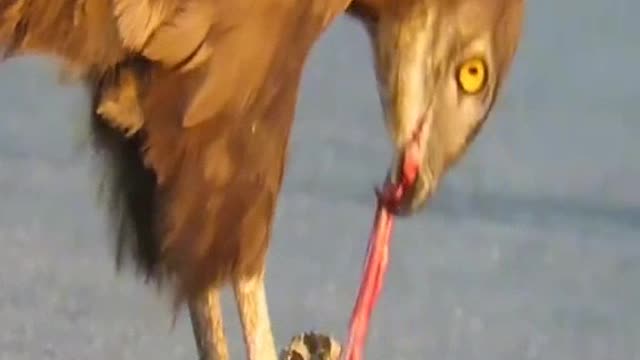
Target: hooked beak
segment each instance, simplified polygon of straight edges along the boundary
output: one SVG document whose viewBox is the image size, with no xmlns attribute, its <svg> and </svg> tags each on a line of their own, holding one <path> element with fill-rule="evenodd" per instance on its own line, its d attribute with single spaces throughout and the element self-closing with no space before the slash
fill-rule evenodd
<svg viewBox="0 0 640 360">
<path fill-rule="evenodd" d="M 433 153 L 434 135 L 434 123 L 437 112 L 439 86 L 440 82 L 436 75 L 417 78 L 411 77 L 396 89 L 398 95 L 397 100 L 391 107 L 393 111 L 388 112 L 387 116 L 391 115 L 387 122 L 394 139 L 395 147 L 395 153 L 386 179 L 394 184 L 401 184 L 406 177 L 405 170 L 408 165 L 416 168 L 415 180 L 405 184 L 400 198 L 396 199 L 393 211 L 395 215 L 407 217 L 420 212 L 425 206 L 429 197 L 435 188 L 437 180 L 436 161 L 439 154 Z"/>
<path fill-rule="evenodd" d="M 393 48 L 393 53 L 388 53 L 388 47 L 380 46 L 378 53 L 378 72 L 381 95 L 385 116 L 385 124 L 394 144 L 395 154 L 386 180 L 398 185 L 403 179 L 403 169 L 406 164 L 406 155 L 413 146 L 412 156 L 418 169 L 415 179 L 404 186 L 401 198 L 394 200 L 394 209 L 388 209 L 396 215 L 409 217 L 423 209 L 437 182 L 437 167 L 439 154 L 430 154 L 435 146 L 434 140 L 434 123 L 438 117 L 442 88 L 446 83 L 441 71 L 435 71 L 441 67 L 437 62 L 438 49 L 433 48 L 435 42 L 429 40 L 430 32 L 425 32 L 412 36 L 401 37 L 396 41 L 410 41 Z M 382 37 L 381 42 L 389 41 Z"/>
<path fill-rule="evenodd" d="M 427 200 L 432 192 L 435 184 L 435 179 L 429 166 L 427 150 L 432 128 L 433 120 L 433 113 L 429 108 L 415 123 L 411 135 L 395 153 L 392 164 L 389 170 L 387 180 L 394 184 L 404 184 L 402 195 L 398 199 L 393 210 L 394 214 L 400 216 L 410 216 L 418 212 L 425 207 Z M 414 167 L 416 172 L 414 180 L 406 183 L 407 167 Z"/>
</svg>

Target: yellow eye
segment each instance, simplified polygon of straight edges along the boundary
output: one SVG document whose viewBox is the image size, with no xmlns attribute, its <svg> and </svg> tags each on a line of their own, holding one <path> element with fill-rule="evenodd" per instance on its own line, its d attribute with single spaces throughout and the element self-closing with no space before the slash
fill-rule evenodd
<svg viewBox="0 0 640 360">
<path fill-rule="evenodd" d="M 469 94 L 473 94 L 477 93 L 483 89 L 486 83 L 487 73 L 486 63 L 481 59 L 477 58 L 473 58 L 466 61 L 458 68 L 457 75 L 457 80 L 459 85 L 463 91 Z"/>
</svg>

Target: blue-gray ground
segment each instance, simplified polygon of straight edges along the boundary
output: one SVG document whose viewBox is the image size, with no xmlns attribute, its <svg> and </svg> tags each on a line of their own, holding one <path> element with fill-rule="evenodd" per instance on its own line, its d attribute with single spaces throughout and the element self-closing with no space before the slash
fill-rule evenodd
<svg viewBox="0 0 640 360">
<path fill-rule="evenodd" d="M 619 360 L 640 359 L 640 190 L 638 95 L 640 53 L 636 22 L 640 4 L 632 0 L 566 2 L 530 0 L 525 37 L 507 89 L 495 113 L 468 156 L 450 175 L 428 211 L 411 220 L 400 222 L 394 241 L 389 280 L 374 319 L 368 353 L 372 359 L 495 359 Z M 57 86 L 53 64 L 27 59 L 0 66 L 0 360 L 47 359 L 195 359 L 195 353 L 187 318 L 184 313 L 171 333 L 169 304 L 128 272 L 116 276 L 106 237 L 107 229 L 95 200 L 96 175 L 86 149 L 77 151 L 71 144 L 82 138 L 87 99 L 81 88 Z M 308 65 L 291 145 L 292 156 L 269 258 L 268 294 L 278 343 L 283 344 L 298 331 L 315 328 L 343 337 L 354 298 L 373 210 L 372 186 L 380 181 L 391 156 L 382 125 L 364 32 L 351 21 L 342 20 L 319 42 Z M 243 350 L 234 308 L 227 296 L 226 310 L 233 353 L 238 357 Z"/>
</svg>

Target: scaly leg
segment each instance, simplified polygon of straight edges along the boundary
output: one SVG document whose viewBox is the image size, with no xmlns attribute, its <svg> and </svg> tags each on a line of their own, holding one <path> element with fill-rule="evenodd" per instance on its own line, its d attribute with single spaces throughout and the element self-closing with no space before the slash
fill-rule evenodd
<svg viewBox="0 0 640 360">
<path fill-rule="evenodd" d="M 222 310 L 220 299 L 220 289 L 212 288 L 200 298 L 189 302 L 189 308 L 192 325 L 200 360 L 229 360 L 229 354 L 224 330 Z"/>
<path fill-rule="evenodd" d="M 271 328 L 265 289 L 264 280 L 264 269 L 259 275 L 249 278 L 246 277 L 234 279 L 234 289 L 236 301 L 242 325 L 247 357 L 250 360 L 277 360 L 277 353 Z"/>
</svg>

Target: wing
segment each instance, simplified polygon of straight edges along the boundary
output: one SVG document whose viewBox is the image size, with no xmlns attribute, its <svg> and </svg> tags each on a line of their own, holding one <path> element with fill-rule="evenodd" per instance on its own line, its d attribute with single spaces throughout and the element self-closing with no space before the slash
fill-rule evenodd
<svg viewBox="0 0 640 360">
<path fill-rule="evenodd" d="M 117 27 L 114 21 L 111 1 L 104 0 L 0 0 L 0 45 L 4 48 L 5 56 L 9 56 L 21 54 L 48 54 L 60 57 L 68 62 L 80 65 L 114 64 L 124 53 Z"/>
<path fill-rule="evenodd" d="M 34 54 L 53 56 L 64 61 L 63 73 L 76 77 L 90 77 L 91 82 L 100 88 L 95 108 L 105 121 L 125 135 L 130 137 L 141 128 L 144 118 L 139 106 L 139 93 L 144 90 L 139 64 L 144 62 L 158 64 L 166 68 L 186 71 L 198 66 L 211 55 L 207 40 L 216 37 L 237 25 L 251 2 L 222 0 L 0 0 L 0 57 Z"/>
<path fill-rule="evenodd" d="M 59 57 L 69 64 L 91 70 L 106 70 L 128 57 L 141 56 L 168 66 L 175 66 L 196 54 L 205 37 L 215 25 L 220 13 L 224 12 L 225 1 L 189 0 L 0 0 L 0 48 L 4 48 L 5 56 L 24 54 L 39 54 Z"/>
<path fill-rule="evenodd" d="M 96 149 L 103 157 L 109 176 L 105 178 L 111 202 L 110 218 L 115 228 L 119 260 L 128 252 L 147 275 L 161 281 L 165 274 L 176 282 L 179 297 L 190 296 L 233 276 L 261 271 L 285 164 L 287 146 L 303 64 L 313 44 L 327 25 L 346 8 L 348 0 L 21 0 L 0 0 L 0 46 L 7 56 L 37 54 L 57 57 L 81 71 L 94 74 L 95 107 L 100 114 L 114 117 L 140 133 L 128 138 L 96 118 L 92 125 Z"/>
<path fill-rule="evenodd" d="M 290 31 L 282 26 L 287 17 L 316 17 L 325 25 L 347 5 L 347 0 L 312 1 L 307 5 L 288 0 L 241 1 L 237 0 L 0 0 L 0 47 L 6 57 L 24 54 L 50 55 L 62 59 L 70 69 L 83 75 L 91 73 L 101 80 L 107 71 L 114 73 L 103 85 L 107 104 L 98 105 L 98 111 L 114 124 L 124 127 L 126 133 L 133 133 L 140 125 L 140 119 L 113 119 L 117 117 L 125 117 L 124 112 L 134 107 L 131 103 L 119 109 L 117 105 L 121 98 L 128 102 L 130 90 L 137 87 L 129 78 L 111 70 L 129 59 L 141 58 L 160 64 L 164 67 L 185 72 L 199 67 L 200 90 L 190 98 L 182 122 L 185 126 L 193 126 L 206 118 L 207 109 L 219 109 L 230 106 L 232 102 L 248 103 L 251 94 L 237 93 L 238 87 L 253 89 L 262 81 L 275 51 L 283 51 L 269 42 L 255 41 L 255 36 L 263 39 L 279 39 L 279 32 Z M 227 53 L 233 53 L 237 61 L 227 61 Z M 278 22 L 266 21 L 268 17 L 283 20 Z M 249 49 L 248 43 L 263 50 Z M 307 7 L 306 15 L 299 11 Z M 240 69 L 249 66 L 251 72 Z M 215 49 L 220 55 L 211 56 Z M 209 61 L 206 68 L 200 66 Z"/>
<path fill-rule="evenodd" d="M 161 280 L 166 273 L 176 282 L 179 297 L 190 297 L 233 276 L 246 276 L 261 270 L 268 245 L 272 221 L 283 176 L 290 128 L 292 123 L 302 69 L 311 47 L 328 24 L 345 9 L 347 0 L 274 0 L 244 1 L 219 1 L 213 14 L 221 14 L 197 46 L 188 45 L 190 56 L 174 57 L 173 68 L 154 66 L 145 68 L 145 83 L 140 96 L 139 107 L 144 120 L 139 136 L 126 140 L 96 122 L 97 146 L 107 148 L 108 168 L 115 172 L 108 185 L 112 196 L 111 218 L 116 228 L 121 230 L 117 237 L 119 249 L 132 253 L 137 263 L 147 274 Z M 172 42 L 165 40 L 165 46 L 147 46 L 147 57 L 170 50 Z M 181 40 L 180 28 L 167 27 L 163 39 Z M 165 53 L 161 59 L 173 58 Z"/>
</svg>

